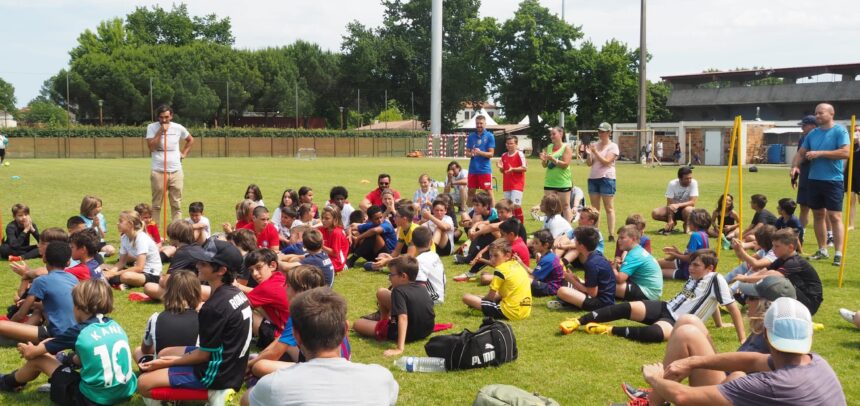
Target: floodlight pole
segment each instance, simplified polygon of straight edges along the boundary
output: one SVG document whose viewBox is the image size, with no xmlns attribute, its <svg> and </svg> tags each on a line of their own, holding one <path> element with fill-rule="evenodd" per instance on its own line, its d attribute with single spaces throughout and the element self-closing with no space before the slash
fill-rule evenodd
<svg viewBox="0 0 860 406">
<path fill-rule="evenodd" d="M 638 125 L 638 130 L 645 130 L 647 125 L 647 91 L 646 70 L 647 60 L 646 37 L 646 0 L 641 0 L 640 23 L 640 57 L 639 78 Z M 639 139 L 639 150 L 647 141 L 647 132 L 641 132 Z M 642 139 L 644 135 L 645 140 Z"/>
<path fill-rule="evenodd" d="M 566 131 L 564 131 L 565 123 L 565 113 L 563 109 L 559 113 L 559 127 L 563 129 L 563 130 L 566 135 Z M 562 0 L 561 17 L 562 21 L 566 24 L 565 15 L 565 0 Z"/>
<path fill-rule="evenodd" d="M 442 64 L 443 4 L 442 0 L 432 0 L 431 15 L 431 112 L 430 116 L 431 134 L 441 134 L 441 108 L 442 86 Z"/>
</svg>

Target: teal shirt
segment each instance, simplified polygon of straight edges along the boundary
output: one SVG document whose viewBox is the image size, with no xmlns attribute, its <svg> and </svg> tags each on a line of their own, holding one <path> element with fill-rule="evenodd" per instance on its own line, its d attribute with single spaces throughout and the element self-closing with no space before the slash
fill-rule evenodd
<svg viewBox="0 0 860 406">
<path fill-rule="evenodd" d="M 651 300 L 657 300 L 662 296 L 663 282 L 663 277 L 660 265 L 654 257 L 639 245 L 637 245 L 628 252 L 620 268 L 620 272 L 627 274 L 629 278 L 635 285 L 639 286 L 643 293 Z"/>
</svg>

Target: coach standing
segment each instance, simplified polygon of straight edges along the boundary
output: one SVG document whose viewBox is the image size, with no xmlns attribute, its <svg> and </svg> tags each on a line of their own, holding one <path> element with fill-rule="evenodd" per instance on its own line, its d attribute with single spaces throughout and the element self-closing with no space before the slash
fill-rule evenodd
<svg viewBox="0 0 860 406">
<path fill-rule="evenodd" d="M 485 129 L 485 117 L 480 115 L 475 118 L 476 131 L 469 134 L 467 140 L 465 154 L 470 160 L 467 178 L 468 196 L 469 200 L 466 205 L 471 205 L 471 200 L 479 189 L 485 190 L 491 198 L 491 207 L 495 207 L 495 202 L 492 189 L 492 170 L 490 159 L 494 156 L 495 146 L 495 138 L 492 132 Z"/>
<path fill-rule="evenodd" d="M 147 128 L 146 138 L 152 159 L 152 164 L 150 177 L 152 196 L 153 219 L 157 221 L 161 220 L 160 214 L 166 186 L 173 221 L 181 218 L 181 201 L 184 184 L 184 178 L 181 160 L 186 157 L 194 141 L 192 136 L 184 126 L 172 122 L 173 112 L 171 106 L 161 105 L 156 110 L 158 121 L 150 124 Z M 179 144 L 181 140 L 185 140 L 185 144 L 180 152 Z M 163 230 L 167 224 L 161 224 Z"/>
<path fill-rule="evenodd" d="M 842 211 L 844 192 L 843 160 L 849 158 L 849 140 L 846 128 L 835 123 L 833 118 L 835 113 L 832 105 L 825 103 L 816 106 L 815 116 L 818 127 L 808 133 L 792 164 L 791 176 L 797 176 L 800 172 L 799 166 L 804 159 L 809 161 L 809 171 L 807 195 L 808 204 L 813 212 L 814 229 L 818 245 L 818 251 L 810 257 L 815 260 L 828 258 L 826 229 L 828 220 L 832 226 L 833 240 L 836 249 L 833 260 L 833 265 L 840 265 L 842 257 L 841 251 L 843 234 Z"/>
</svg>

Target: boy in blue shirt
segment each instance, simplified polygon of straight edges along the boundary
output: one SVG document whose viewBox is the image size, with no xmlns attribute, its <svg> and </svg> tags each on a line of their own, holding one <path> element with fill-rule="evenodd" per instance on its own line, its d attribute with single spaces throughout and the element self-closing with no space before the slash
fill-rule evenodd
<svg viewBox="0 0 860 406">
<path fill-rule="evenodd" d="M 707 231 L 710 227 L 711 221 L 709 214 L 705 209 L 694 209 L 689 216 L 688 221 L 690 232 L 690 237 L 685 251 L 682 253 L 674 246 L 664 247 L 663 252 L 667 255 L 666 259 L 658 261 L 661 267 L 664 278 L 671 279 L 685 280 L 689 278 L 689 266 L 691 254 L 701 249 L 705 249 L 709 248 L 709 243 Z"/>
<path fill-rule="evenodd" d="M 67 242 L 53 241 L 46 246 L 43 259 L 47 267 L 48 273 L 34 279 L 26 297 L 13 317 L 9 320 L 0 321 L 0 335 L 21 342 L 39 342 L 45 339 L 56 336 L 75 324 L 71 291 L 78 281 L 73 275 L 64 271 L 71 256 L 71 248 Z M 31 313 L 36 299 L 42 302 L 42 315 L 47 321 L 47 325 L 34 325 L 21 322 Z M 35 312 L 31 317 L 38 317 Z"/>
<path fill-rule="evenodd" d="M 323 251 L 323 240 L 321 232 L 316 229 L 311 229 L 303 233 L 302 238 L 303 245 L 307 252 L 305 255 L 289 255 L 281 259 L 281 268 L 287 271 L 300 265 L 310 265 L 314 266 L 322 271 L 324 275 L 326 286 L 332 287 L 335 273 L 330 257 Z"/>
<path fill-rule="evenodd" d="M 804 229 L 800 222 L 799 218 L 794 215 L 794 213 L 797 207 L 797 203 L 791 198 L 783 198 L 778 201 L 778 213 L 780 216 L 776 221 L 774 225 L 777 230 L 785 228 L 792 228 L 798 236 L 798 240 L 802 245 L 804 237 Z M 802 250 L 798 249 L 798 253 Z"/>
<path fill-rule="evenodd" d="M 599 239 L 599 234 L 596 228 L 587 226 L 580 226 L 573 231 L 577 242 L 576 250 L 583 261 L 583 267 L 585 271 L 585 280 L 581 281 L 573 272 L 566 271 L 564 277 L 573 287 L 565 286 L 558 289 L 557 295 L 560 300 L 548 301 L 547 306 L 552 309 L 559 309 L 569 304 L 586 311 L 591 311 L 615 304 L 616 281 L 610 262 L 604 257 L 602 253 L 596 250 Z"/>
<path fill-rule="evenodd" d="M 355 266 L 355 262 L 360 258 L 362 258 L 369 262 L 375 261 L 380 253 L 391 253 L 397 244 L 397 235 L 395 229 L 391 223 L 385 220 L 385 216 L 382 207 L 378 206 L 370 206 L 367 211 L 368 222 L 361 224 L 351 224 L 350 229 L 354 239 L 353 248 L 353 254 L 346 262 L 347 269 Z"/>
<path fill-rule="evenodd" d="M 656 259 L 641 246 L 640 229 L 635 225 L 628 225 L 619 229 L 617 246 L 626 254 L 618 270 L 614 270 L 616 281 L 616 298 L 628 301 L 649 300 L 657 300 L 661 297 L 663 285 L 663 277 L 660 266 Z"/>
<path fill-rule="evenodd" d="M 59 404 L 91 405 L 95 404 L 110 405 L 126 401 L 133 395 L 137 387 L 137 378 L 132 368 L 133 364 L 127 334 L 117 322 L 104 316 L 113 310 L 112 290 L 105 282 L 96 280 L 86 280 L 75 286 L 68 296 L 74 304 L 75 324 L 55 337 L 35 345 L 29 342 L 18 345 L 18 350 L 27 361 L 21 368 L 8 374 L 0 375 L 0 391 L 16 391 L 43 373 L 48 375 L 51 386 L 50 397 L 53 402 Z M 77 355 L 73 361 L 62 363 L 52 355 L 73 348 Z M 80 373 L 72 369 L 79 363 L 81 367 Z"/>
<path fill-rule="evenodd" d="M 533 297 L 550 296 L 555 295 L 560 287 L 564 282 L 564 268 L 559 258 L 552 250 L 554 239 L 551 232 L 546 229 L 542 229 L 535 232 L 531 241 L 531 245 L 536 256 L 540 257 L 537 265 L 531 272 L 531 291 Z"/>
</svg>

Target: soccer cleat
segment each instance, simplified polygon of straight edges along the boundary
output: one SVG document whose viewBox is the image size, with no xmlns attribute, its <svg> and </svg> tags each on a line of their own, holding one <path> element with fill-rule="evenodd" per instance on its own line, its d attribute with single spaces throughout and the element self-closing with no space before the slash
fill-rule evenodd
<svg viewBox="0 0 860 406">
<path fill-rule="evenodd" d="M 133 302 L 145 302 L 152 301 L 152 298 L 145 294 L 140 292 L 132 292 L 128 294 L 128 299 Z"/>
<path fill-rule="evenodd" d="M 649 395 L 654 389 L 648 388 L 638 388 L 625 382 L 624 381 L 621 385 L 623 392 L 627 395 L 629 399 L 633 400 L 641 398 L 642 399 L 647 399 Z"/>
<path fill-rule="evenodd" d="M 612 326 L 593 322 L 585 325 L 584 329 L 586 333 L 594 335 L 610 335 L 611 333 Z"/>
<path fill-rule="evenodd" d="M 607 242 L 615 242 L 615 237 L 614 235 L 610 235 L 607 240 Z"/>
<path fill-rule="evenodd" d="M 555 310 L 560 310 L 569 307 L 569 305 L 565 302 L 559 300 L 553 299 L 555 300 L 549 300 L 546 305 L 548 309 Z"/>
<path fill-rule="evenodd" d="M 818 251 L 817 251 L 808 258 L 811 260 L 818 260 L 825 259 L 829 258 L 829 254 L 826 251 L 820 250 Z"/>
<path fill-rule="evenodd" d="M 657 233 L 657 234 L 665 236 L 666 235 L 670 234 L 671 232 L 670 230 L 666 230 L 664 227 L 664 229 L 660 229 Z"/>
<path fill-rule="evenodd" d="M 849 310 L 844 308 L 839 308 L 839 312 L 842 318 L 851 323 L 853 323 L 854 322 L 855 312 Z"/>
<path fill-rule="evenodd" d="M 835 266 L 840 266 L 842 261 L 842 255 L 834 255 L 832 265 Z"/>
<path fill-rule="evenodd" d="M 453 280 L 457 282 L 467 282 L 475 279 L 477 275 L 474 273 L 468 272 L 464 273 L 454 277 Z"/>
<path fill-rule="evenodd" d="M 464 256 L 459 254 L 455 254 L 453 259 L 453 263 L 456 264 L 464 264 L 468 263 L 468 262 Z"/>
<path fill-rule="evenodd" d="M 575 318 L 573 318 L 562 321 L 559 326 L 562 333 L 566 335 L 571 333 L 579 328 L 580 324 L 579 320 Z"/>
<path fill-rule="evenodd" d="M 609 403 L 610 406 L 650 406 L 649 402 L 647 398 L 635 398 L 625 403 L 623 402 L 613 403 Z"/>
</svg>

